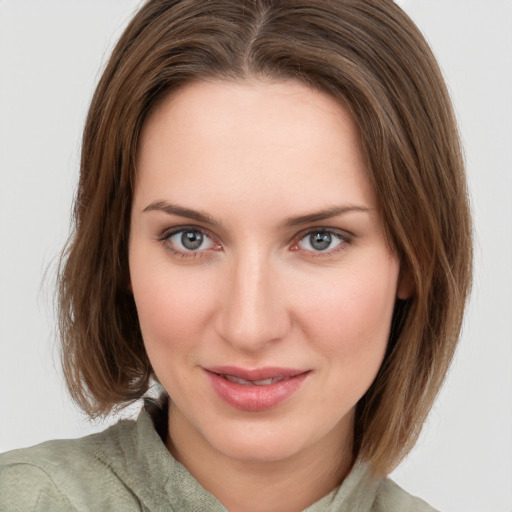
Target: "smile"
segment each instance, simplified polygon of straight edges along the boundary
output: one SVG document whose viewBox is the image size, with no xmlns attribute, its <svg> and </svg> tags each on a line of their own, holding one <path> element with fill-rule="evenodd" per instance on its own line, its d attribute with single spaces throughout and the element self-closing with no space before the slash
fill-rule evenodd
<svg viewBox="0 0 512 512">
<path fill-rule="evenodd" d="M 215 392 L 226 404 L 235 408 L 254 412 L 268 410 L 276 407 L 289 398 L 298 390 L 311 372 L 302 370 L 281 368 L 266 368 L 251 370 L 233 367 L 213 367 L 204 369 Z"/>
<path fill-rule="evenodd" d="M 253 380 L 247 380 L 234 376 L 226 374 L 220 375 L 229 381 L 238 383 L 244 385 L 250 385 L 263 386 L 275 383 L 284 380 L 284 377 L 277 377 L 261 380 L 251 381 Z"/>
</svg>

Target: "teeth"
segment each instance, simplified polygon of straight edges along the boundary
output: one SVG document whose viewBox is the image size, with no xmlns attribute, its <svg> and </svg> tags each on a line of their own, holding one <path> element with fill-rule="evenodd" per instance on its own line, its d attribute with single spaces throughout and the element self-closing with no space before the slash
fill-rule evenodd
<svg viewBox="0 0 512 512">
<path fill-rule="evenodd" d="M 259 385 L 257 386 L 264 385 L 268 385 L 276 381 L 272 378 L 268 379 L 255 381 L 253 381 L 255 385 Z"/>
<path fill-rule="evenodd" d="M 282 377 L 278 377 L 261 380 L 257 380 L 253 381 L 247 380 L 230 375 L 223 375 L 223 377 L 232 382 L 238 383 L 244 385 L 253 385 L 260 386 L 269 385 L 280 381 L 284 379 Z"/>
<path fill-rule="evenodd" d="M 252 381 L 248 381 L 244 379 L 239 378 L 234 376 L 228 375 L 223 375 L 223 377 L 232 382 L 233 382 L 245 385 L 253 385 Z"/>
</svg>

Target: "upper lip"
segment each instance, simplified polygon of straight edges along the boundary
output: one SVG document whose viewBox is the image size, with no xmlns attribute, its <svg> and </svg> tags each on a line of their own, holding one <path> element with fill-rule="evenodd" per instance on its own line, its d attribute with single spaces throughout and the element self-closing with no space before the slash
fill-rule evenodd
<svg viewBox="0 0 512 512">
<path fill-rule="evenodd" d="M 203 367 L 206 371 L 220 375 L 228 375 L 249 381 L 258 381 L 277 378 L 285 379 L 299 375 L 307 372 L 307 370 L 291 368 L 273 367 L 266 367 L 250 369 L 232 366 L 213 366 L 211 367 Z"/>
</svg>

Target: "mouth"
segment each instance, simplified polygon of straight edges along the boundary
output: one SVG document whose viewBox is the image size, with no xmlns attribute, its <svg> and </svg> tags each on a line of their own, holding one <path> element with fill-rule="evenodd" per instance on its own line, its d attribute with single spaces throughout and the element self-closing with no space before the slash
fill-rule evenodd
<svg viewBox="0 0 512 512">
<path fill-rule="evenodd" d="M 232 382 L 235 382 L 243 385 L 252 386 L 263 386 L 272 384 L 276 382 L 280 382 L 286 378 L 282 377 L 275 377 L 267 379 L 259 380 L 248 380 L 237 377 L 232 375 L 226 374 L 220 374 L 220 376 Z"/>
<path fill-rule="evenodd" d="M 251 370 L 235 367 L 209 367 L 204 369 L 217 394 L 225 403 L 236 408 L 251 411 L 262 411 L 275 407 L 295 393 L 301 386 L 312 370 L 304 370 L 285 368 L 269 367 Z"/>
<path fill-rule="evenodd" d="M 256 369 L 247 369 L 231 366 L 211 367 L 203 368 L 207 371 L 215 374 L 232 382 L 248 386 L 263 386 L 272 384 L 293 378 L 304 373 L 308 373 L 309 370 L 275 367 L 267 367 Z"/>
</svg>

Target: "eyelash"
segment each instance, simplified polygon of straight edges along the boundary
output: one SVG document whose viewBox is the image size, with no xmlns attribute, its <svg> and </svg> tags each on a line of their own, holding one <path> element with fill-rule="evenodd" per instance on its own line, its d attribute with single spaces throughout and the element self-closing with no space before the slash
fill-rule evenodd
<svg viewBox="0 0 512 512">
<path fill-rule="evenodd" d="M 189 232 L 195 232 L 210 240 L 214 246 L 214 250 L 222 250 L 221 244 L 215 241 L 215 237 L 206 230 L 195 226 L 181 226 L 181 227 L 165 231 L 158 239 L 171 254 L 183 258 L 195 259 L 198 257 L 204 257 L 204 253 L 209 250 L 209 248 L 197 250 L 192 250 L 184 251 L 177 248 L 170 240 L 173 236 Z M 329 250 L 323 251 L 305 250 L 313 257 L 323 257 L 330 256 L 346 248 L 352 241 L 353 235 L 347 232 L 331 228 L 318 227 L 316 228 L 311 228 L 296 235 L 293 239 L 290 250 L 294 251 L 300 251 L 299 243 L 304 240 L 309 236 L 320 234 L 329 234 L 333 239 L 337 239 L 339 242 L 335 247 Z"/>
<path fill-rule="evenodd" d="M 176 248 L 174 244 L 170 242 L 172 237 L 181 233 L 194 232 L 199 233 L 204 237 L 208 239 L 220 250 L 221 246 L 209 232 L 201 228 L 193 226 L 183 226 L 175 229 L 165 231 L 158 239 L 170 253 L 179 257 L 194 259 L 203 255 L 204 252 L 209 249 L 204 249 L 195 251 L 191 250 L 185 251 Z"/>
<path fill-rule="evenodd" d="M 311 228 L 298 234 L 294 239 L 295 240 L 291 246 L 291 250 L 296 251 L 300 251 L 299 243 L 311 236 L 321 234 L 326 235 L 324 234 L 330 235 L 332 239 L 336 239 L 339 243 L 329 250 L 317 250 L 319 251 L 305 249 L 310 254 L 310 257 L 327 257 L 346 249 L 348 245 L 352 242 L 353 236 L 347 232 L 330 228 L 316 227 L 318 228 Z"/>
</svg>

